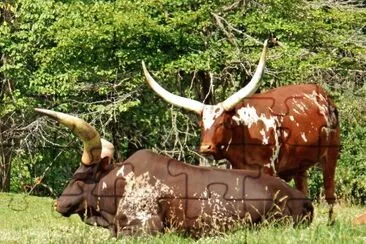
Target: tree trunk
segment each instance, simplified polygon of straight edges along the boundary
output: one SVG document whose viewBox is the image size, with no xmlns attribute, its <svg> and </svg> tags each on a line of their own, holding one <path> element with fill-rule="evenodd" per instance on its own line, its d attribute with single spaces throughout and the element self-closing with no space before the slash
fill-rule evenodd
<svg viewBox="0 0 366 244">
<path fill-rule="evenodd" d="M 7 119 L 7 115 L 3 115 L 3 117 L 0 117 L 0 192 L 9 192 L 10 188 L 11 165 L 14 148 L 14 140 L 9 134 L 7 130 L 12 128 L 15 122 L 11 119 Z M 0 9 L 0 26 L 6 22 L 10 27 L 13 31 L 14 25 L 13 27 L 14 14 L 12 8 L 13 1 L 9 1 L 4 3 Z M 10 81 L 2 74 L 0 74 L 0 100 L 3 104 L 3 100 L 6 93 L 11 93 L 12 91 Z M 0 52 L 0 67 L 6 64 L 7 60 L 6 55 Z"/>
<path fill-rule="evenodd" d="M 10 177 L 11 163 L 13 152 L 13 147 L 11 141 L 12 140 L 4 140 L 3 135 L 2 124 L 0 124 L 0 192 L 8 192 L 10 189 Z"/>
</svg>

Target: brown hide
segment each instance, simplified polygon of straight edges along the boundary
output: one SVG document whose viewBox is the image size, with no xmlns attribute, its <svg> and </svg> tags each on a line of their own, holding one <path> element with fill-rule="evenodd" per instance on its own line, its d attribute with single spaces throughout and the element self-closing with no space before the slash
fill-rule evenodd
<svg viewBox="0 0 366 244">
<path fill-rule="evenodd" d="M 308 222 L 312 221 L 313 206 L 303 193 L 290 187 L 280 179 L 255 172 L 239 170 L 229 170 L 199 167 L 186 164 L 165 156 L 159 155 L 148 150 L 142 150 L 137 152 L 124 162 L 122 167 L 119 171 L 119 176 L 123 175 L 126 179 L 126 184 L 124 196 L 121 200 L 116 218 L 117 231 L 121 234 L 134 234 L 142 232 L 153 233 L 162 231 L 164 227 L 169 227 L 178 231 L 187 232 L 195 236 L 199 236 L 225 230 L 239 223 L 258 223 L 265 219 L 278 219 L 288 216 L 296 223 L 304 219 Z"/>
<path fill-rule="evenodd" d="M 305 85 L 291 85 L 278 88 L 246 98 L 231 111 L 222 111 L 214 115 L 214 122 L 209 123 L 205 122 L 210 120 L 203 110 L 202 137 L 200 149 L 201 153 L 211 155 L 218 159 L 227 158 L 234 169 L 251 169 L 260 170 L 271 175 L 277 175 L 286 180 L 294 178 L 297 188 L 307 194 L 306 170 L 319 161 L 323 169 L 323 173 L 326 198 L 329 203 L 334 203 L 335 198 L 334 191 L 334 177 L 340 142 L 338 115 L 334 104 L 319 86 L 311 84 Z M 215 104 L 214 108 L 220 106 Z"/>
<path fill-rule="evenodd" d="M 269 220 L 287 218 L 296 223 L 303 221 L 310 223 L 312 219 L 313 209 L 311 202 L 299 191 L 290 187 L 280 179 L 255 172 L 239 170 L 229 170 L 199 167 L 186 164 L 165 156 L 160 155 L 147 150 L 142 150 L 137 152 L 121 164 L 117 165 L 106 165 L 101 162 L 89 166 L 81 165 L 56 203 L 56 210 L 65 216 L 76 213 L 88 224 L 101 226 L 110 229 L 113 235 L 126 235 L 162 232 L 166 226 L 181 232 L 187 232 L 193 236 L 198 237 L 204 234 L 214 234 L 237 226 L 238 223 L 245 224 L 259 223 L 265 219 Z"/>
</svg>

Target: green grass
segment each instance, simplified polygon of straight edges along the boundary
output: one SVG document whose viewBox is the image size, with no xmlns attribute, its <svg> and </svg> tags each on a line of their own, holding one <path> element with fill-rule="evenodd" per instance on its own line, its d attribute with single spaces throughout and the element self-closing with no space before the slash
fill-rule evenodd
<svg viewBox="0 0 366 244">
<path fill-rule="evenodd" d="M 133 238 L 125 238 L 119 239 L 111 238 L 108 230 L 97 227 L 88 226 L 82 222 L 78 216 L 74 216 L 67 218 L 60 216 L 53 208 L 54 200 L 49 198 L 31 196 L 19 194 L 8 194 L 0 193 L 0 243 L 126 243 L 188 243 L 196 241 L 189 238 L 182 237 L 173 233 L 168 233 L 153 237 Z M 366 206 L 348 206 L 345 204 L 338 205 L 335 209 L 337 216 L 337 222 L 332 226 L 327 226 L 327 207 L 324 203 L 316 206 L 316 212 L 314 221 L 310 227 L 302 228 L 293 228 L 290 226 L 280 226 L 268 225 L 261 228 L 253 229 L 244 229 L 231 233 L 227 233 L 220 236 L 203 238 L 195 242 L 202 243 L 282 243 L 325 243 L 329 244 L 340 243 L 366 243 L 366 226 L 352 226 L 351 221 L 357 215 L 366 211 Z"/>
</svg>

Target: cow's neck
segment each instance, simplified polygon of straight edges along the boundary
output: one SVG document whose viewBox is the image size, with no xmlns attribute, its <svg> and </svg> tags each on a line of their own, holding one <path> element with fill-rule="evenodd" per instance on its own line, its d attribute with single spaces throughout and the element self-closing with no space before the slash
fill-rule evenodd
<svg viewBox="0 0 366 244">
<path fill-rule="evenodd" d="M 123 178 L 111 177 L 111 174 L 115 176 L 115 171 L 116 167 L 111 167 L 109 172 L 105 172 L 96 185 L 94 189 L 92 194 L 89 194 L 88 205 L 92 207 L 96 211 L 103 215 L 107 219 L 109 219 L 109 215 L 115 215 L 118 207 L 119 202 L 123 194 L 125 182 Z"/>
<path fill-rule="evenodd" d="M 263 167 L 265 171 L 273 175 L 276 175 L 276 164 L 278 160 L 280 149 L 282 143 L 278 128 L 279 128 L 278 118 L 275 116 L 266 117 L 263 115 L 255 117 L 255 112 L 253 116 L 249 116 L 248 120 L 244 122 L 245 117 L 242 117 L 240 121 L 233 119 L 234 123 L 232 126 L 232 135 L 234 135 L 231 141 L 231 145 L 228 145 L 226 150 L 224 150 L 224 156 L 231 164 L 233 169 L 244 169 L 257 170 Z"/>
<path fill-rule="evenodd" d="M 233 169 L 246 169 L 248 165 L 246 164 L 245 155 L 238 150 L 229 149 L 226 153 L 226 154 L 225 158 L 229 161 Z"/>
</svg>

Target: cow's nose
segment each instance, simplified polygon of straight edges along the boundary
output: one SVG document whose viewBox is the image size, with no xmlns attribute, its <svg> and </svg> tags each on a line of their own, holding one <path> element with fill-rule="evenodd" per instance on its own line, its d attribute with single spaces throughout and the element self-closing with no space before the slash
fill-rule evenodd
<svg viewBox="0 0 366 244">
<path fill-rule="evenodd" d="M 210 153 L 214 151 L 214 148 L 212 144 L 201 144 L 199 151 L 201 153 Z"/>
<path fill-rule="evenodd" d="M 54 204 L 54 206 L 55 210 L 59 212 L 65 209 L 68 209 L 69 208 L 68 204 L 63 201 L 59 199 L 57 199 Z"/>
</svg>

